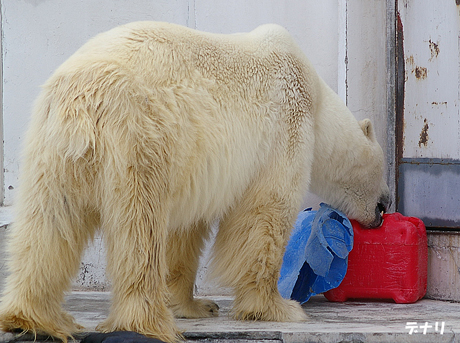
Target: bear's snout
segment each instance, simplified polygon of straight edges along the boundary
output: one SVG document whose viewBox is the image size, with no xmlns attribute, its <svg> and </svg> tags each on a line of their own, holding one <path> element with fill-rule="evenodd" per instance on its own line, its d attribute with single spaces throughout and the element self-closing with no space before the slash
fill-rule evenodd
<svg viewBox="0 0 460 343">
<path fill-rule="evenodd" d="M 386 191 L 385 193 L 381 195 L 377 204 L 378 210 L 379 208 L 379 213 L 384 213 L 388 212 L 392 203 L 389 192 L 390 191 Z"/>
<path fill-rule="evenodd" d="M 385 194 L 381 196 L 375 208 L 375 219 L 369 226 L 369 228 L 375 228 L 380 227 L 383 221 L 383 214 L 387 212 L 388 212 L 389 209 L 391 205 L 391 200 L 389 194 L 385 193 Z"/>
</svg>

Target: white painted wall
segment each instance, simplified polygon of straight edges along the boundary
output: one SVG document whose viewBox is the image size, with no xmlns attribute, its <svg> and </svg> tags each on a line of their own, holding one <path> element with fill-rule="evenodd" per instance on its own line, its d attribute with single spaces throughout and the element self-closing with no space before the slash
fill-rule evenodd
<svg viewBox="0 0 460 343">
<path fill-rule="evenodd" d="M 225 33 L 248 31 L 263 23 L 279 23 L 287 28 L 316 67 L 318 72 L 335 91 L 339 90 L 359 119 L 370 117 L 376 124 L 378 137 L 382 146 L 386 147 L 386 113 L 385 20 L 386 0 L 367 1 L 363 0 L 263 0 L 258 1 L 236 0 L 127 0 L 70 1 L 49 0 L 0 0 L 2 13 L 3 104 L 4 161 L 5 177 L 4 204 L 13 204 L 19 168 L 22 139 L 29 120 L 31 106 L 39 91 L 39 86 L 50 76 L 51 72 L 88 39 L 98 33 L 127 22 L 141 20 L 156 20 L 173 22 L 206 31 Z M 75 286 L 102 289 L 107 287 L 104 268 L 104 250 L 100 236 L 87 251 L 82 263 L 82 268 Z M 202 281 L 207 267 L 203 264 L 198 282 L 198 293 L 221 293 L 226 292 Z M 305 201 L 306 206 L 317 206 L 320 200 L 308 194 Z"/>
<path fill-rule="evenodd" d="M 347 100 L 347 105 L 357 119 L 371 118 L 373 122 L 379 142 L 386 152 L 387 140 L 387 99 L 386 94 L 387 90 L 386 77 L 387 72 L 386 59 L 386 1 L 347 0 L 347 52 L 348 62 L 347 83 L 348 87 Z"/>
</svg>

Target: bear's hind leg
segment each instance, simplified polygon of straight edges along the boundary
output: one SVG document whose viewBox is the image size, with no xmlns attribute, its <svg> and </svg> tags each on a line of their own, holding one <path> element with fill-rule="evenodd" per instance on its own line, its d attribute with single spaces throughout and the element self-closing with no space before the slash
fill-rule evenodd
<svg viewBox="0 0 460 343">
<path fill-rule="evenodd" d="M 124 177 L 114 176 L 112 181 L 107 183 L 108 192 L 104 200 L 106 208 L 102 216 L 102 227 L 105 234 L 107 245 L 107 268 L 112 280 L 112 304 L 108 318 L 96 328 L 102 332 L 125 331 L 133 331 L 168 342 L 177 341 L 179 336 L 171 310 L 167 306 L 169 296 L 166 283 L 167 273 L 166 252 L 168 216 L 167 197 L 158 190 L 159 186 L 157 181 L 149 174 L 154 174 L 157 169 L 149 168 L 139 172 L 138 167 L 134 166 L 126 171 L 128 175 Z"/>
<path fill-rule="evenodd" d="M 69 170 L 52 173 L 53 164 L 49 163 L 32 163 L 40 158 L 30 157 L 24 168 L 21 186 L 16 202 L 16 215 L 8 239 L 8 249 L 10 256 L 9 268 L 10 274 L 7 278 L 6 287 L 0 304 L 0 328 L 5 331 L 15 331 L 19 329 L 25 331 L 48 334 L 66 341 L 68 337 L 82 329 L 71 316 L 62 310 L 61 305 L 64 299 L 64 292 L 68 290 L 72 279 L 77 272 L 83 250 L 98 225 L 99 217 L 97 213 L 84 206 L 72 193 L 74 179 L 55 179 L 56 174 L 63 178 L 73 174 L 76 167 L 69 166 Z"/>
<path fill-rule="evenodd" d="M 193 292 L 199 262 L 199 258 L 204 245 L 204 241 L 208 235 L 209 225 L 204 222 L 199 222 L 189 228 L 183 228 L 169 233 L 168 240 L 168 245 L 167 258 L 169 270 L 168 277 L 168 287 L 171 294 L 170 301 L 170 307 L 176 317 L 183 318 L 200 318 L 217 316 L 219 308 L 215 302 L 205 299 L 194 299 Z"/>
<path fill-rule="evenodd" d="M 286 193 L 281 194 L 274 190 L 266 188 L 273 180 L 265 180 L 249 189 L 242 200 L 224 219 L 221 223 L 214 247 L 213 274 L 235 290 L 235 298 L 233 306 L 233 311 L 235 318 L 245 320 L 284 321 L 302 321 L 307 319 L 306 315 L 298 302 L 282 298 L 278 291 L 277 283 L 286 243 L 297 211 L 296 207 L 298 202 L 294 189 L 290 195 L 290 189 L 286 186 Z"/>
</svg>

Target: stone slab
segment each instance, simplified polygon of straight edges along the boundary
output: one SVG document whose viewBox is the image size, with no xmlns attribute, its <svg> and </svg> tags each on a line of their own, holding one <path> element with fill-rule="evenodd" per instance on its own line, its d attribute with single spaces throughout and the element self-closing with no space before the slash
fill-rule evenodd
<svg viewBox="0 0 460 343">
<path fill-rule="evenodd" d="M 341 303 L 329 302 L 322 295 L 314 297 L 303 306 L 309 318 L 308 322 L 294 323 L 235 321 L 230 317 L 232 300 L 228 297 L 212 297 L 220 306 L 220 317 L 204 319 L 177 319 L 177 324 L 188 342 L 240 343 L 273 342 L 299 343 L 314 342 L 418 342 L 460 342 L 460 303 L 425 299 L 413 304 L 396 304 L 392 302 L 377 302 L 352 301 Z M 94 331 L 95 326 L 107 316 L 110 304 L 110 294 L 106 292 L 73 292 L 67 296 L 66 308 L 88 332 Z M 0 342 L 32 342 L 35 338 L 31 335 L 18 336 L 0 332 Z M 417 323 L 417 332 L 409 333 L 408 323 Z M 36 342 L 44 342 L 45 337 L 37 337 Z M 435 331 L 435 322 L 438 322 L 438 331 Z M 445 329 L 440 333 L 442 321 Z M 426 322 L 426 334 L 422 333 Z M 84 336 L 78 335 L 77 341 Z"/>
</svg>

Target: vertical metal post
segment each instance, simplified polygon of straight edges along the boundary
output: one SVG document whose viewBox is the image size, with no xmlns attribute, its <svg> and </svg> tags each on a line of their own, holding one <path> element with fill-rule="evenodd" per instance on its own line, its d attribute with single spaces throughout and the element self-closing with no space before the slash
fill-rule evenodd
<svg viewBox="0 0 460 343">
<path fill-rule="evenodd" d="M 348 105 L 348 83 L 347 79 L 348 67 L 348 20 L 347 6 L 348 0 L 338 0 L 338 67 L 337 92 L 341 99 Z"/>
<path fill-rule="evenodd" d="M 392 199 L 392 211 L 396 210 L 397 173 L 396 139 L 396 73 L 396 22 L 397 0 L 386 0 L 386 56 L 387 78 L 387 162 L 387 181 L 389 186 Z"/>
<path fill-rule="evenodd" d="M 0 0 L 0 206 L 3 206 L 4 202 L 5 195 L 4 172 L 4 140 L 3 117 L 3 17 L 2 13 L 3 9 L 3 1 Z"/>
</svg>

